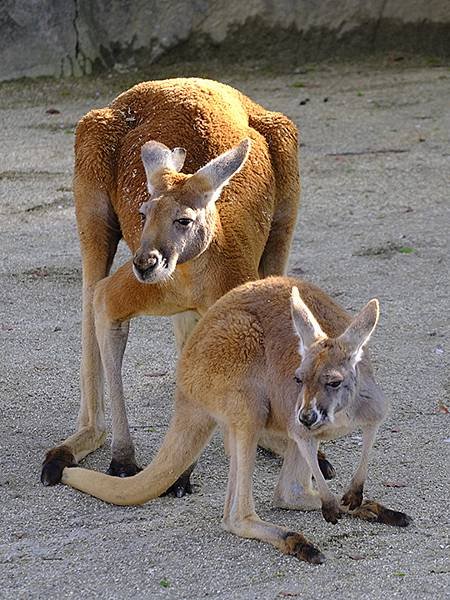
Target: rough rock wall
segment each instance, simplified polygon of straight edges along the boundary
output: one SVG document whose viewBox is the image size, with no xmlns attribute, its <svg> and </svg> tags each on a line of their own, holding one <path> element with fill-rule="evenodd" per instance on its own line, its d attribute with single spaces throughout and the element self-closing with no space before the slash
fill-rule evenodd
<svg viewBox="0 0 450 600">
<path fill-rule="evenodd" d="M 74 26 L 75 14 L 75 6 L 72 1 L 64 2 L 55 2 L 51 0 L 0 0 L 0 80 L 19 78 L 25 76 L 54 75 L 67 74 L 74 71 L 76 39 L 76 32 Z"/>
<path fill-rule="evenodd" d="M 297 61 L 321 59 L 331 55 L 394 49 L 450 56 L 450 0 L 245 0 L 97 0 L 0 0 L 0 80 L 42 75 L 62 76 L 87 74 L 97 69 L 147 65 L 162 59 L 170 61 L 204 59 L 215 55 L 225 60 L 268 57 L 278 61 Z"/>
</svg>

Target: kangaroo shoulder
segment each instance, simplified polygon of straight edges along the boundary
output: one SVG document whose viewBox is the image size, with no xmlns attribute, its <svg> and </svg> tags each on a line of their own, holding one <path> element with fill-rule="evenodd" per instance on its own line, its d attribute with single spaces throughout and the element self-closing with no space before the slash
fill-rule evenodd
<svg viewBox="0 0 450 600">
<path fill-rule="evenodd" d="M 208 396 L 215 393 L 216 388 L 223 390 L 224 386 L 235 385 L 242 381 L 252 368 L 259 366 L 264 358 L 263 339 L 263 330 L 257 318 L 249 312 L 238 308 L 229 310 L 216 311 L 214 306 L 205 316 L 192 333 L 185 346 L 178 365 L 178 379 L 183 390 L 193 397 Z"/>
</svg>

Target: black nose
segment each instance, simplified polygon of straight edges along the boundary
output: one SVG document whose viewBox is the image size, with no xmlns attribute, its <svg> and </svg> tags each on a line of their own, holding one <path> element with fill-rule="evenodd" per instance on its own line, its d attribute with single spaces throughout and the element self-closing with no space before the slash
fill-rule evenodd
<svg viewBox="0 0 450 600">
<path fill-rule="evenodd" d="M 317 421 L 317 413 L 314 411 L 310 411 L 306 412 L 299 412 L 298 417 L 300 422 L 304 425 L 309 428 L 310 427 Z"/>
<path fill-rule="evenodd" d="M 158 266 L 159 262 L 159 256 L 157 252 L 152 252 L 145 256 L 135 256 L 133 260 L 134 266 L 139 273 L 143 275 L 152 271 Z"/>
</svg>

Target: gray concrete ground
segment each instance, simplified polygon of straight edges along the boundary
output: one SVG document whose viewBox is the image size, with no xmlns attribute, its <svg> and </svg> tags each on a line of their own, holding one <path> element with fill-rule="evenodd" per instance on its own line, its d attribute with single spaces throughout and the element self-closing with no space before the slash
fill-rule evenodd
<svg viewBox="0 0 450 600">
<path fill-rule="evenodd" d="M 449 400 L 448 356 L 450 125 L 450 73 L 447 66 L 401 63 L 322 66 L 286 75 L 247 69 L 231 74 L 215 73 L 265 105 L 289 114 L 302 129 L 302 204 L 289 271 L 321 285 L 352 311 L 376 295 L 381 299 L 382 320 L 372 343 L 379 379 L 392 401 L 392 412 L 377 440 L 366 493 L 389 506 L 412 514 L 415 525 L 402 530 L 344 519 L 336 526 L 326 523 L 318 512 L 305 514 L 271 509 L 271 496 L 281 461 L 260 454 L 254 481 L 257 509 L 262 517 L 304 532 L 329 557 L 326 564 L 316 568 L 282 555 L 267 545 L 231 536 L 219 528 L 228 467 L 218 435 L 204 454 L 194 475 L 195 493 L 183 499 L 163 498 L 138 508 L 113 507 L 61 486 L 45 489 L 38 480 L 44 450 L 72 432 L 77 412 L 80 329 L 80 264 L 71 191 L 73 127 L 89 108 L 103 106 L 130 81 L 123 76 L 94 80 L 5 84 L 0 87 L 1 145 L 0 190 L 1 405 L 0 470 L 0 598 L 179 598 L 264 599 L 279 598 L 338 599 L 443 598 L 449 596 L 448 498 Z M 140 464 L 148 464 L 168 424 L 174 385 L 175 352 L 170 319 L 147 318 L 134 321 L 124 369 L 129 412 Z M 359 453 L 360 438 L 355 435 L 327 445 L 327 451 L 339 474 L 333 488 L 341 492 Z M 109 444 L 85 461 L 90 468 L 105 470 L 109 462 Z M 118 263 L 127 257 L 127 248 L 121 248 Z M 47 108 L 57 108 L 60 114 L 46 114 Z"/>
</svg>

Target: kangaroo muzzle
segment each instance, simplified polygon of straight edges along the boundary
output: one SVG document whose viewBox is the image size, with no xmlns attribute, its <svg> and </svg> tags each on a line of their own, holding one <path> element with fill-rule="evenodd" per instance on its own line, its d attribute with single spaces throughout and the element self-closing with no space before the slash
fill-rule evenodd
<svg viewBox="0 0 450 600">
<path fill-rule="evenodd" d="M 315 408 L 310 410 L 300 410 L 298 413 L 298 418 L 301 424 L 310 429 L 314 424 L 316 424 L 319 418 L 319 413 Z"/>
<path fill-rule="evenodd" d="M 153 251 L 145 253 L 136 253 L 133 260 L 133 269 L 137 278 L 142 281 L 144 281 L 160 266 L 163 261 L 162 256 L 157 250 L 153 250 Z"/>
</svg>

